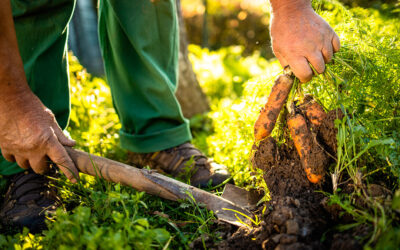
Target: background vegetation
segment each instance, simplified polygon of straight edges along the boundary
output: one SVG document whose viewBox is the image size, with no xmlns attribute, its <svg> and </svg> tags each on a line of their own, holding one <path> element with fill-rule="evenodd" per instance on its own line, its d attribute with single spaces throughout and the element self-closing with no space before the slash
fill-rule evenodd
<svg viewBox="0 0 400 250">
<path fill-rule="evenodd" d="M 380 184 L 393 191 L 393 200 L 384 202 L 371 199 L 358 188 L 351 194 L 343 194 L 338 190 L 328 195 L 332 202 L 340 205 L 356 219 L 351 224 L 336 229 L 343 230 L 362 223 L 373 229 L 367 239 L 360 239 L 367 248 L 388 249 L 397 249 L 400 232 L 399 220 L 400 204 L 399 180 L 400 174 L 400 132 L 399 127 L 400 79 L 400 30 L 399 7 L 394 3 L 377 4 L 375 8 L 353 7 L 349 8 L 336 1 L 317 0 L 313 2 L 316 10 L 330 23 L 341 38 L 342 48 L 325 74 L 314 78 L 312 82 L 301 86 L 303 92 L 313 94 L 328 109 L 341 108 L 349 115 L 341 121 L 337 121 L 339 147 L 338 162 L 328 170 L 338 178 L 339 183 L 347 181 Z M 132 247 L 139 249 L 159 248 L 186 249 L 194 239 L 202 235 L 218 241 L 217 225 L 212 214 L 193 201 L 174 203 L 87 176 L 83 176 L 80 185 L 72 185 L 63 178 L 57 181 L 65 204 L 63 209 L 59 209 L 57 216 L 43 235 L 31 235 L 27 231 L 13 235 L 0 235 L 0 247 L 12 249 L 31 248 L 52 248 L 125 249 Z M 221 33 L 210 27 L 210 46 L 219 50 L 211 50 L 195 45 L 190 46 L 190 57 L 202 87 L 211 101 L 211 112 L 192 118 L 192 125 L 195 144 L 215 160 L 228 166 L 237 185 L 248 188 L 265 187 L 260 174 L 252 169 L 248 159 L 253 141 L 252 127 L 260 108 L 265 102 L 274 78 L 282 71 L 276 59 L 267 59 L 261 48 L 267 45 L 267 31 L 265 41 L 250 49 L 248 32 L 238 31 L 237 26 L 218 25 L 225 34 L 240 34 L 240 39 L 223 41 Z M 126 152 L 118 146 L 118 119 L 113 109 L 108 86 L 103 79 L 90 77 L 71 54 L 70 60 L 72 102 L 73 110 L 68 131 L 82 149 L 121 161 L 126 161 Z M 239 1 L 222 1 L 209 1 L 209 16 L 225 15 L 221 20 L 228 24 L 233 23 L 226 15 L 245 20 L 243 12 L 257 12 L 263 27 L 268 25 L 267 9 L 247 5 L 250 1 L 237 5 Z M 354 202 L 354 197 L 362 197 L 368 205 L 360 208 Z M 254 26 L 256 40 L 264 36 L 260 29 Z M 192 9 L 187 4 L 187 14 Z M 247 46 L 232 46 L 232 44 L 241 44 Z M 371 6 L 368 0 L 367 7 Z"/>
</svg>

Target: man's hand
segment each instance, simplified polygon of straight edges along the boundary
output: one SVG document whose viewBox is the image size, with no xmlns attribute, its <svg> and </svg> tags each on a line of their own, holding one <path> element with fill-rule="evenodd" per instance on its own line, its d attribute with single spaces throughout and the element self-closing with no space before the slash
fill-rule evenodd
<svg viewBox="0 0 400 250">
<path fill-rule="evenodd" d="M 74 182 L 79 178 L 78 172 L 73 162 L 63 146 L 74 146 L 75 142 L 66 137 L 57 123 L 54 116 L 50 110 L 46 108 L 30 89 L 27 83 L 21 57 L 19 53 L 10 4 L 10 0 L 0 0 L 1 5 L 0 12 L 0 110 L 0 148 L 5 159 L 12 162 L 16 161 L 20 167 L 27 169 L 32 168 L 34 172 L 41 174 L 46 172 L 50 163 L 49 160 L 57 164 L 67 177 L 69 179 Z"/>
<path fill-rule="evenodd" d="M 0 101 L 0 148 L 5 159 L 12 162 L 16 161 L 20 167 L 27 169 L 32 168 L 35 173 L 44 174 L 48 169 L 50 160 L 58 165 L 67 178 L 74 182 L 79 178 L 78 172 L 73 162 L 63 146 L 74 146 L 75 142 L 66 137 L 58 125 L 52 112 L 44 106 L 36 96 L 32 92 L 28 91 L 15 96 L 5 98 L 4 96 Z"/>
<path fill-rule="evenodd" d="M 313 77 L 313 72 L 309 64 L 310 63 L 319 74 L 325 72 L 325 63 L 329 63 L 332 59 L 333 54 L 339 50 L 340 46 L 340 41 L 338 36 L 329 25 L 318 15 L 314 11 L 311 6 L 310 0 L 271 0 L 272 9 L 271 28 L 270 26 L 273 50 L 282 67 L 289 66 L 296 76 L 303 82 L 308 82 Z"/>
</svg>

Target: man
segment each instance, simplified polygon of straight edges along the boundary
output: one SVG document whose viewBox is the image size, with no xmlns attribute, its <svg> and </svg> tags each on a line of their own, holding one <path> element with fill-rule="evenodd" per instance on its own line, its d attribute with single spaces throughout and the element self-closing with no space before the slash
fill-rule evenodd
<svg viewBox="0 0 400 250">
<path fill-rule="evenodd" d="M 56 164 L 69 180 L 76 182 L 79 177 L 77 170 L 64 147 L 73 147 L 76 143 L 64 135 L 62 130 L 67 126 L 70 106 L 69 98 L 66 48 L 67 26 L 73 11 L 74 0 L 47 0 L 35 1 L 13 0 L 0 0 L 0 129 L 0 148 L 4 159 L 0 157 L 0 175 L 9 176 L 10 184 L 0 212 L 1 222 L 21 227 L 26 226 L 36 233 L 45 227 L 43 210 L 53 211 L 58 201 L 46 184 L 47 180 L 42 174 L 48 173 L 50 160 Z M 192 158 L 195 162 L 190 169 L 192 186 L 204 186 L 211 181 L 214 186 L 221 183 L 229 176 L 224 166 L 209 162 L 203 154 L 189 143 L 191 136 L 188 122 L 183 116 L 174 95 L 177 81 L 178 49 L 178 26 L 174 0 L 101 0 L 99 10 L 99 35 L 106 75 L 111 88 L 114 104 L 122 124 L 120 135 L 122 147 L 134 152 L 134 163 L 160 169 L 174 176 L 185 173 L 185 163 Z M 313 11 L 310 0 L 271 0 L 272 11 L 271 30 L 274 51 L 282 66 L 289 65 L 297 77 L 303 82 L 309 81 L 313 75 L 309 62 L 319 74 L 324 72 L 325 66 L 332 58 L 333 53 L 339 50 L 339 39 L 329 25 Z"/>
</svg>

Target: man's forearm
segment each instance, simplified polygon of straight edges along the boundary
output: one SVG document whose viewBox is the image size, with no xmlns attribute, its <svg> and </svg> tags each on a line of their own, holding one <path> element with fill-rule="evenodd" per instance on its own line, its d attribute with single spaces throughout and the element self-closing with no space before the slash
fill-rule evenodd
<svg viewBox="0 0 400 250">
<path fill-rule="evenodd" d="M 24 91 L 29 90 L 29 86 L 27 84 L 22 61 L 19 51 L 18 46 L 12 13 L 10 2 L 10 0 L 0 0 L 0 21 L 0 97 L 3 101 L 6 98 Z"/>
<path fill-rule="evenodd" d="M 311 5 L 311 1 L 309 0 L 270 0 L 270 2 L 272 10 L 273 13 L 281 10 L 290 9 L 300 9 L 304 7 L 310 7 Z"/>
</svg>

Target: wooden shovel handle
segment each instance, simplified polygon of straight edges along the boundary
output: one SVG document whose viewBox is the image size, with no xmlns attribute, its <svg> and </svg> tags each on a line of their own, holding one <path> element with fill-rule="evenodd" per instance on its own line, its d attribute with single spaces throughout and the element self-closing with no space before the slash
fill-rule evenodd
<svg viewBox="0 0 400 250">
<path fill-rule="evenodd" d="M 148 176 L 153 175 L 158 175 L 164 178 L 169 178 L 161 175 L 149 170 L 140 169 L 115 161 L 94 155 L 68 147 L 65 147 L 71 158 L 80 172 L 93 176 L 97 176 L 98 177 L 114 183 L 119 183 L 123 185 L 129 186 L 139 191 L 143 191 L 147 193 L 171 200 L 184 199 L 182 197 L 177 196 L 158 184 L 154 183 Z"/>
</svg>

